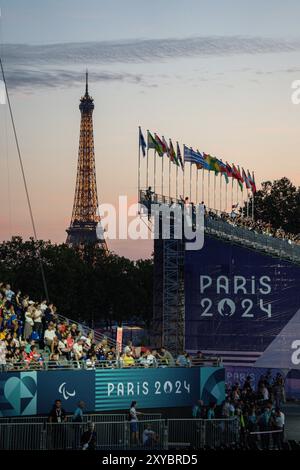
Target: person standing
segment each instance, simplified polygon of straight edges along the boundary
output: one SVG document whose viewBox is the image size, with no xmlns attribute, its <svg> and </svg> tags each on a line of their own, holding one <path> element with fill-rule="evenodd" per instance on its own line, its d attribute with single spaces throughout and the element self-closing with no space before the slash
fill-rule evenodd
<svg viewBox="0 0 300 470">
<path fill-rule="evenodd" d="M 74 412 L 73 416 L 72 417 L 72 421 L 75 422 L 83 422 L 83 411 L 85 407 L 85 403 L 82 400 L 78 402 L 78 405 Z"/>
<path fill-rule="evenodd" d="M 96 448 L 97 436 L 95 430 L 95 423 L 89 421 L 88 426 L 88 430 L 83 433 L 81 437 L 81 449 L 84 450 L 94 451 Z"/>
<path fill-rule="evenodd" d="M 62 406 L 61 400 L 57 399 L 54 404 L 49 414 L 49 423 L 54 424 L 51 428 L 51 447 L 53 450 L 60 449 L 65 449 L 65 438 L 66 436 L 64 426 L 61 427 L 62 424 L 66 422 L 66 417 L 67 419 L 66 413 Z"/>
<path fill-rule="evenodd" d="M 62 408 L 62 404 L 60 399 L 56 399 L 54 404 L 50 412 L 49 417 L 49 422 L 52 423 L 62 423 L 66 421 L 66 413 L 64 409 Z"/>
<path fill-rule="evenodd" d="M 129 415 L 130 423 L 130 427 L 132 439 L 132 443 L 134 446 L 134 444 L 138 445 L 139 440 L 138 425 L 138 415 L 142 415 L 142 413 L 137 411 L 136 409 L 137 405 L 137 401 L 133 401 L 130 406 Z"/>
</svg>

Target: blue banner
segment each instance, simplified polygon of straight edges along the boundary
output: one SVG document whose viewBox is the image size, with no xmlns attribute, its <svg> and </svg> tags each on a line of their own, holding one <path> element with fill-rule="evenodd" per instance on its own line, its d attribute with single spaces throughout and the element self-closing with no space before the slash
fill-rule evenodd
<svg viewBox="0 0 300 470">
<path fill-rule="evenodd" d="M 84 411 L 91 412 L 108 410 L 127 410 L 133 400 L 137 401 L 140 408 L 190 407 L 201 398 L 207 403 L 214 401 L 220 404 L 224 399 L 224 380 L 225 372 L 224 368 L 181 368 L 130 369 L 111 369 L 105 368 L 97 370 L 62 370 L 27 372 L 8 372 L 0 374 L 0 416 L 24 416 L 40 414 L 47 415 L 50 411 L 56 399 L 61 399 L 63 408 L 69 413 L 73 413 L 79 401 L 83 400 L 86 406 Z"/>
<path fill-rule="evenodd" d="M 203 249 L 198 251 L 185 251 L 185 333 L 186 349 L 190 351 L 203 351 L 221 355 L 226 358 L 228 363 L 240 365 L 244 360 L 249 365 L 261 356 L 258 363 L 260 367 L 300 367 L 300 346 L 294 333 L 299 330 L 300 321 L 298 312 L 300 307 L 300 267 L 263 253 L 206 236 Z M 279 362 L 279 357 L 285 353 L 286 361 Z M 283 329 L 289 323 L 288 328 Z M 266 351 L 266 356 L 262 355 Z"/>
</svg>

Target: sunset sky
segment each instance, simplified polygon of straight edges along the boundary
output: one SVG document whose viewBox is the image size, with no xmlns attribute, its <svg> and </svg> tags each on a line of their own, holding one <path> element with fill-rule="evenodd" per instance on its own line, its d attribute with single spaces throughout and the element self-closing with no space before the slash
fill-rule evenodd
<svg viewBox="0 0 300 470">
<path fill-rule="evenodd" d="M 64 241 L 71 216 L 75 186 L 80 117 L 78 105 L 84 90 L 85 68 L 89 68 L 90 92 L 95 101 L 94 130 L 98 192 L 100 202 L 115 204 L 119 195 L 127 195 L 130 202 L 135 201 L 137 192 L 137 128 L 149 129 L 162 135 L 255 171 L 257 182 L 288 176 L 296 185 L 300 185 L 300 106 L 291 103 L 292 82 L 300 79 L 300 34 L 299 30 L 300 4 L 298 0 L 225 0 L 221 2 L 209 0 L 45 0 L 0 0 L 1 13 L 0 52 L 4 65 L 39 237 L 59 243 Z M 7 106 L 0 104 L 0 241 L 20 233 L 26 239 L 32 232 Z M 151 249 L 151 242 L 121 240 L 108 243 L 117 253 L 134 258 L 149 256 Z"/>
</svg>

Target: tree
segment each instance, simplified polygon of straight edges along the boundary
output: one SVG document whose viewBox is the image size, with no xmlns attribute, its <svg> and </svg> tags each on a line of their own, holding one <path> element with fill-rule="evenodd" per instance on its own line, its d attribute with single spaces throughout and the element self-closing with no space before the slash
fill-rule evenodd
<svg viewBox="0 0 300 470">
<path fill-rule="evenodd" d="M 90 324 L 94 324 L 100 321 L 120 323 L 133 318 L 144 320 L 149 319 L 152 314 L 152 292 L 153 260 L 141 260 L 136 263 L 130 260 L 112 253 L 105 255 L 102 250 L 88 245 L 82 252 L 63 244 L 57 245 L 42 241 L 35 242 L 32 238 L 28 241 L 23 241 L 21 237 L 15 237 L 8 241 L 0 244 L 0 281 L 10 283 L 14 289 L 19 289 L 33 299 L 39 301 L 45 297 L 37 252 L 40 251 L 45 273 L 50 299 L 58 308 L 58 313 L 75 320 L 86 321 Z"/>
<path fill-rule="evenodd" d="M 256 192 L 254 198 L 254 212 L 255 218 L 271 224 L 275 228 L 282 228 L 287 232 L 298 234 L 300 231 L 300 188 L 296 188 L 288 178 L 284 177 L 273 182 L 269 181 L 263 182 L 261 190 Z M 250 201 L 250 207 L 252 207 L 252 198 Z"/>
</svg>

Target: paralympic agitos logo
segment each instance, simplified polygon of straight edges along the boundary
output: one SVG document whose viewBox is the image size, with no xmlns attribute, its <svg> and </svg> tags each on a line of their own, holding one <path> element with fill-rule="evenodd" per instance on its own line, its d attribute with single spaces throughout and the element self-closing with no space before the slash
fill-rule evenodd
<svg viewBox="0 0 300 470">
<path fill-rule="evenodd" d="M 222 275 L 215 278 L 207 275 L 200 275 L 200 297 L 201 295 L 200 305 L 202 309 L 200 315 L 202 317 L 211 317 L 217 314 L 225 318 L 229 318 L 238 312 L 242 318 L 254 318 L 255 313 L 263 313 L 267 315 L 267 319 L 272 317 L 272 307 L 271 303 L 266 296 L 272 292 L 271 279 L 269 276 L 261 276 L 257 279 L 255 275 L 248 278 L 238 275 L 230 277 Z"/>
</svg>

